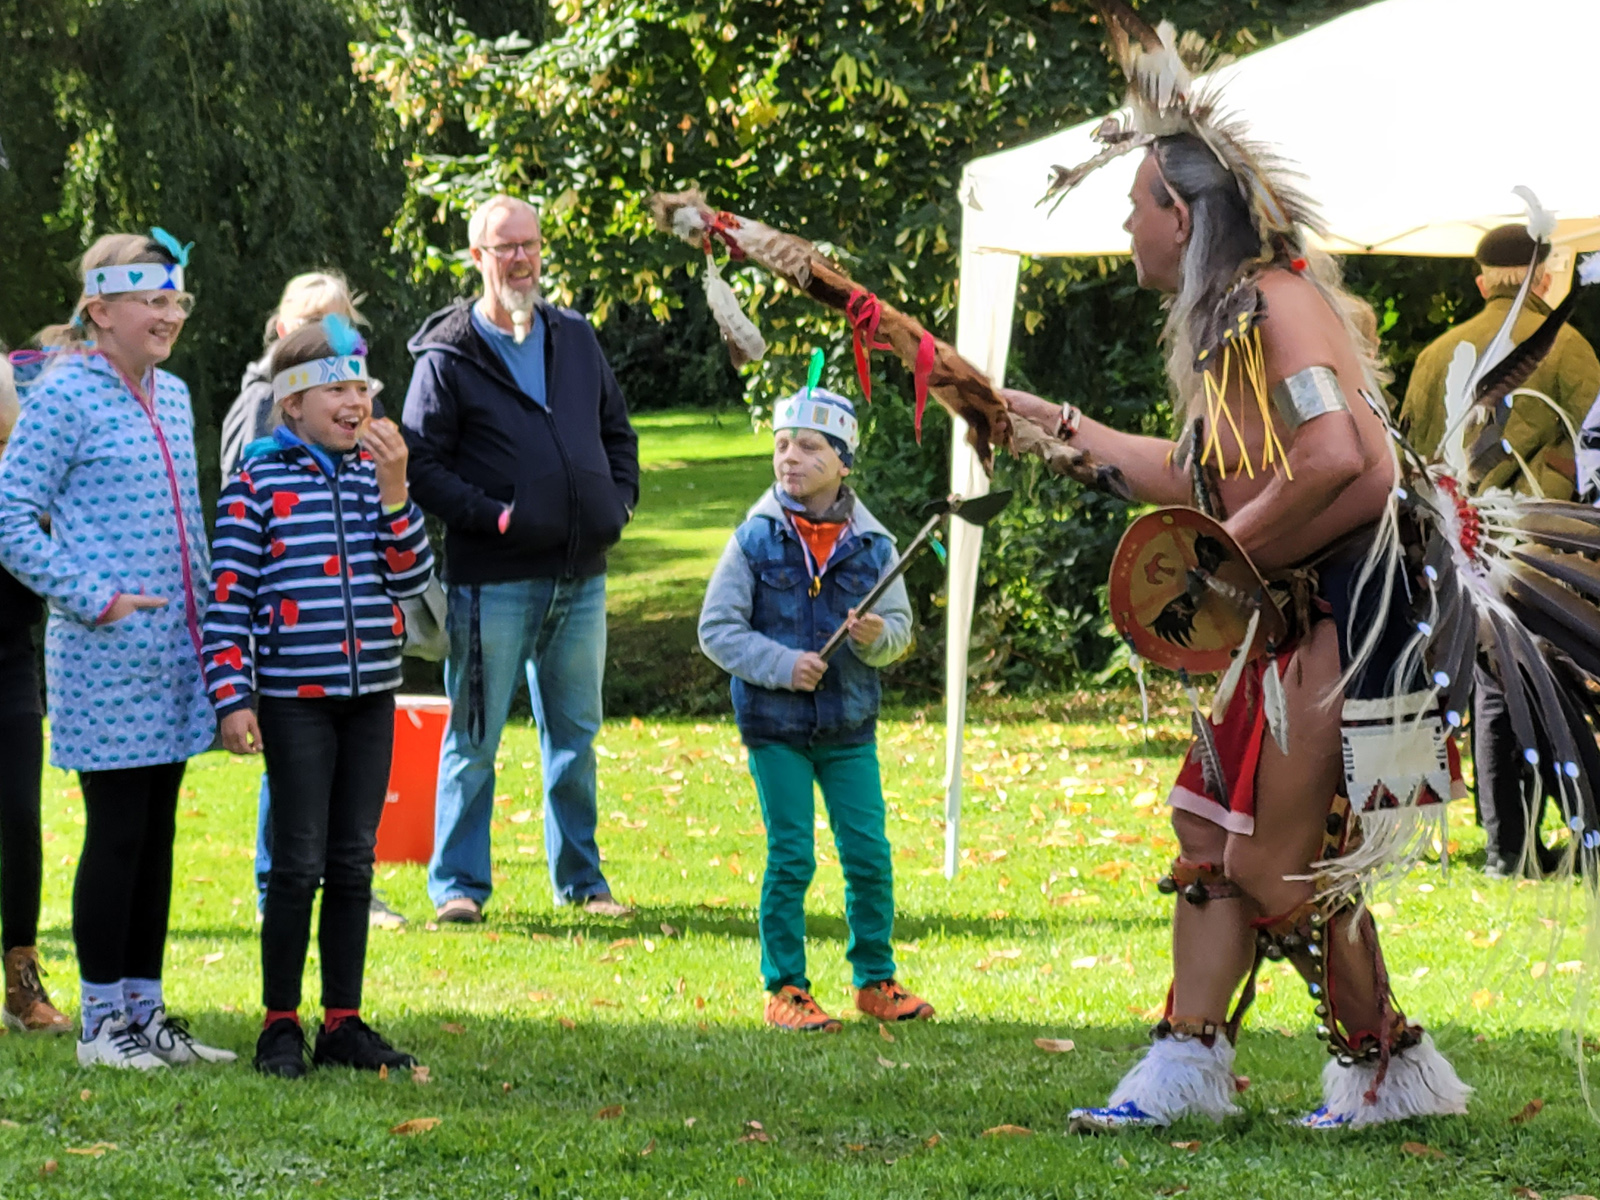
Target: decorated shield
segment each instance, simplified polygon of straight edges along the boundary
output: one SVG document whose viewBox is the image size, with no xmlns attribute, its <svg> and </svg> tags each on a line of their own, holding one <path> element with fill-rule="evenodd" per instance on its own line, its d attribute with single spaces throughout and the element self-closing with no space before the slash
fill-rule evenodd
<svg viewBox="0 0 1600 1200">
<path fill-rule="evenodd" d="M 1121 537 L 1109 577 L 1109 602 L 1114 625 L 1136 653 L 1158 666 L 1200 674 L 1225 672 L 1245 638 L 1253 613 L 1262 609 L 1257 634 L 1245 652 L 1252 659 L 1285 638 L 1288 626 L 1253 564 L 1219 522 L 1194 508 L 1163 508 L 1137 519 Z"/>
</svg>

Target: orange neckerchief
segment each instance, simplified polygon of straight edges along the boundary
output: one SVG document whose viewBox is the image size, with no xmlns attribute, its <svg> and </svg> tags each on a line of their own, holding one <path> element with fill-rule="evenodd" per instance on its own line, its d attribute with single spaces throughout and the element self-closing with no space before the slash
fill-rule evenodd
<svg viewBox="0 0 1600 1200">
<path fill-rule="evenodd" d="M 839 521 L 816 521 L 791 513 L 787 515 L 807 551 L 812 575 L 809 593 L 813 597 L 819 594 L 821 587 L 821 578 L 837 544 L 848 523 Z"/>
</svg>

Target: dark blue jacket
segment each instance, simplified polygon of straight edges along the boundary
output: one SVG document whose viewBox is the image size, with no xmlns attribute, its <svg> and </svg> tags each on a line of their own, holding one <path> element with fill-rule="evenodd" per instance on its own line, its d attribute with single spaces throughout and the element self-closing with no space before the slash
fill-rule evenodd
<svg viewBox="0 0 1600 1200">
<path fill-rule="evenodd" d="M 462 301 L 431 315 L 407 345 L 417 359 L 401 419 L 410 449 L 409 481 L 414 499 L 447 526 L 445 575 L 452 584 L 474 584 L 544 577 L 582 577 L 604 572 L 607 551 L 618 539 L 638 499 L 637 438 L 629 422 L 625 401 L 590 324 L 576 311 L 541 304 L 548 410 L 518 388 L 496 352 L 473 327 L 469 301 Z M 498 523 L 507 505 L 515 505 L 505 534 Z"/>
<path fill-rule="evenodd" d="M 733 676 L 731 687 L 736 718 L 745 744 L 857 744 L 873 741 L 880 695 L 878 669 L 901 657 L 912 641 L 912 616 L 903 580 L 896 580 L 874 610 L 885 619 L 885 631 L 875 643 L 863 648 L 848 639 L 833 656 L 821 683 L 813 693 L 792 690 L 792 672 L 802 652 L 819 650 L 897 557 L 892 536 L 859 501 L 823 572 L 820 589 L 811 595 L 811 575 L 802 545 L 773 489 L 769 490 L 731 537 L 709 584 L 698 627 L 702 652 Z"/>
<path fill-rule="evenodd" d="M 212 549 L 212 594 L 204 622 L 204 660 L 208 689 L 219 718 L 249 703 L 252 691 L 268 696 L 309 698 L 362 695 L 400 687 L 405 625 L 398 601 L 424 592 L 434 563 L 420 510 L 410 501 L 398 513 L 383 513 L 373 462 L 363 450 L 333 458 L 312 450 L 285 427 L 245 448 L 244 466 L 222 491 Z"/>
</svg>

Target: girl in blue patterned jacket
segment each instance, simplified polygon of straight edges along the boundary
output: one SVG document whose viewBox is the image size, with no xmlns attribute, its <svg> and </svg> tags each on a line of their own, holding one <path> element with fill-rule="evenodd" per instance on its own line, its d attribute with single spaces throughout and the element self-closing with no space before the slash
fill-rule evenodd
<svg viewBox="0 0 1600 1200">
<path fill-rule="evenodd" d="M 323 890 L 319 934 L 324 1015 L 312 1063 L 373 1069 L 415 1065 L 362 1021 L 360 1011 L 375 842 L 390 770 L 395 691 L 400 685 L 405 625 L 399 601 L 425 591 L 433 563 L 421 512 L 407 496 L 405 441 L 392 422 L 372 420 L 364 344 L 342 317 L 331 316 L 282 338 L 272 356 L 273 393 L 283 424 L 246 448 L 242 467 L 222 491 L 213 545 L 212 594 L 205 624 L 204 666 L 227 750 L 265 755 L 272 798 L 272 862 L 262 923 L 264 1026 L 253 1061 L 261 1072 L 291 1078 L 305 1074 L 307 1049 L 298 1014 L 312 908 L 319 882 Z"/>
<path fill-rule="evenodd" d="M 70 323 L 44 330 L 38 338 L 51 352 L 17 371 L 25 400 L 0 471 L 0 564 L 49 605 L 46 662 L 52 764 L 80 774 L 86 825 L 73 896 L 73 934 L 81 970 L 79 1064 L 148 1069 L 235 1056 L 195 1042 L 181 1019 L 166 1017 L 161 980 L 170 901 L 175 812 L 187 758 L 210 747 L 216 726 L 204 689 L 199 657 L 206 563 L 189 394 L 183 382 L 157 366 L 168 357 L 192 307 L 183 279 L 189 250 L 158 229 L 149 236 L 116 233 L 99 238 L 82 259 L 83 289 Z"/>
</svg>

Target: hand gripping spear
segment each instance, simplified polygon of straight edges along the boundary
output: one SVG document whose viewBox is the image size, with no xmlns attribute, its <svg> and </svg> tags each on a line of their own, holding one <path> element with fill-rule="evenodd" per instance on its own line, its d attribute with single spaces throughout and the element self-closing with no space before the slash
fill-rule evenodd
<svg viewBox="0 0 1600 1200">
<path fill-rule="evenodd" d="M 1009 490 L 1000 490 L 969 499 L 954 494 L 924 506 L 922 513 L 926 518 L 925 523 L 896 563 L 889 568 L 853 611 L 857 616 L 869 613 L 897 578 L 901 577 L 917 554 L 932 543 L 933 531 L 946 516 L 954 516 L 974 526 L 985 526 L 1008 505 L 1013 493 Z M 818 653 L 825 661 L 831 658 L 848 637 L 848 621 L 836 629 Z"/>
</svg>

